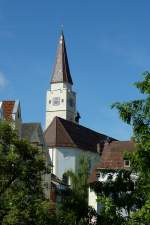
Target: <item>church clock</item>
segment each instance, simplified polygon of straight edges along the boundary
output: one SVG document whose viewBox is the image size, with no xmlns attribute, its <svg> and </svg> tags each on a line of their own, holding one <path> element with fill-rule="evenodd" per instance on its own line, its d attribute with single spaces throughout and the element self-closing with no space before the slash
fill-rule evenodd
<svg viewBox="0 0 150 225">
<path fill-rule="evenodd" d="M 54 97 L 52 101 L 53 102 L 53 106 L 57 106 L 60 105 L 60 97 Z"/>
</svg>

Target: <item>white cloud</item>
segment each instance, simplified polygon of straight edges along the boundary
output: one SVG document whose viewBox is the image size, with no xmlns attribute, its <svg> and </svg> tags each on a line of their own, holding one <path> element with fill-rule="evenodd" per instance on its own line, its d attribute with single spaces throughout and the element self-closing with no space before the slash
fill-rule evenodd
<svg viewBox="0 0 150 225">
<path fill-rule="evenodd" d="M 5 88 L 7 84 L 7 80 L 5 76 L 1 71 L 0 73 L 0 89 L 4 89 Z"/>
</svg>

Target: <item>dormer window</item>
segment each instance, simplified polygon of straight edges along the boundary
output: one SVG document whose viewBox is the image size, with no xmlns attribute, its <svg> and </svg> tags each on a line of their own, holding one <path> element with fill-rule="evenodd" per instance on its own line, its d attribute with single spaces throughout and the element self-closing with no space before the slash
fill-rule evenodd
<svg viewBox="0 0 150 225">
<path fill-rule="evenodd" d="M 124 161 L 124 167 L 130 167 L 130 160 L 126 159 Z"/>
</svg>

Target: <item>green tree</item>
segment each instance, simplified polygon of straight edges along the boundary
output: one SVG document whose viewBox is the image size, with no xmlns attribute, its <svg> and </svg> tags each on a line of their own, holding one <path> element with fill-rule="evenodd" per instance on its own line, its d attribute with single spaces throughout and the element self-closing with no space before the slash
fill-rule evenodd
<svg viewBox="0 0 150 225">
<path fill-rule="evenodd" d="M 132 125 L 134 138 L 137 146 L 137 150 L 133 153 L 129 155 L 130 160 L 132 169 L 138 174 L 138 190 L 137 194 L 139 199 L 142 199 L 142 204 L 132 216 L 132 217 L 128 223 L 131 224 L 136 224 L 145 225 L 150 224 L 150 73 L 145 71 L 143 80 L 134 84 L 139 89 L 140 93 L 144 95 L 143 99 L 133 101 L 125 103 L 116 103 L 112 106 L 119 110 L 119 112 L 121 119 L 128 124 Z"/>
<path fill-rule="evenodd" d="M 113 170 L 109 171 L 107 170 L 100 171 L 104 174 L 110 172 L 110 176 L 108 178 L 106 182 L 97 182 L 91 186 L 98 195 L 98 199 L 102 204 L 103 207 L 101 208 L 100 213 L 98 224 L 110 224 L 114 225 L 118 224 L 139 225 L 146 225 L 150 224 L 150 72 L 144 73 L 144 77 L 143 81 L 135 83 L 135 86 L 140 90 L 141 94 L 145 94 L 143 99 L 122 103 L 116 103 L 112 105 L 112 108 L 116 108 L 119 112 L 120 117 L 123 121 L 132 126 L 133 130 L 133 138 L 135 142 L 136 148 L 135 152 L 130 153 L 126 153 L 125 157 L 129 159 L 131 163 L 131 168 L 129 171 L 123 170 Z M 124 218 L 121 213 L 121 209 L 125 209 L 128 217 Z M 116 179 L 112 180 L 113 174 L 117 174 Z M 132 174 L 138 175 L 134 181 Z M 134 208 L 135 212 L 132 211 Z"/>
<path fill-rule="evenodd" d="M 99 213 L 98 222 L 98 224 L 109 225 L 119 225 L 125 222 L 130 216 L 131 212 L 133 209 L 141 204 L 141 199 L 137 198 L 140 197 L 137 195 L 138 191 L 135 178 L 134 180 L 132 174 L 132 170 L 116 169 L 102 169 L 101 171 L 100 169 L 101 176 L 105 176 L 107 174 L 108 178 L 104 181 L 97 181 L 94 183 L 90 185 L 97 195 L 97 200 L 100 205 L 101 205 Z"/>
<path fill-rule="evenodd" d="M 0 121 L 0 224 L 3 225 L 26 225 L 30 224 L 35 225 L 44 225 L 55 224 L 52 217 L 49 212 L 50 206 L 49 201 L 45 199 L 42 186 L 42 177 L 47 171 L 45 160 L 41 151 L 40 148 L 34 147 L 24 140 L 20 140 L 10 125 L 5 122 Z"/>
<path fill-rule="evenodd" d="M 76 173 L 75 173 L 71 171 L 66 172 L 65 175 L 66 176 L 70 179 L 70 184 L 71 184 L 67 189 L 63 191 L 62 196 L 62 202 L 59 209 L 58 214 L 59 220 L 60 218 L 59 224 L 62 225 L 77 225 L 75 224 L 82 225 L 86 225 L 91 224 L 91 220 L 93 216 L 97 216 L 95 212 L 92 208 L 88 207 L 88 186 L 89 166 L 89 162 L 86 156 L 81 156 L 80 160 L 80 164 L 79 168 Z"/>
</svg>

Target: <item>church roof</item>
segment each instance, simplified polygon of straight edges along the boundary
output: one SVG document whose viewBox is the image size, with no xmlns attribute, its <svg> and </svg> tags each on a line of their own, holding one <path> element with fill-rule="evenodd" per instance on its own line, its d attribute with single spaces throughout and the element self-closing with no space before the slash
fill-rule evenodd
<svg viewBox="0 0 150 225">
<path fill-rule="evenodd" d="M 46 144 L 50 147 L 66 147 L 79 148 L 83 150 L 95 152 L 99 151 L 98 150 L 98 144 L 108 139 L 108 136 L 101 134 L 90 129 L 80 125 L 64 119 L 57 117 L 55 117 L 52 122 L 46 130 L 45 133 L 45 138 Z M 113 140 L 115 139 L 109 138 Z"/>
<path fill-rule="evenodd" d="M 65 41 L 64 37 L 63 32 L 62 32 L 60 37 L 58 46 L 56 58 L 56 62 L 54 68 L 54 70 L 52 76 L 51 83 L 58 83 L 62 82 L 66 83 L 73 84 L 73 83 L 70 72 L 68 60 L 66 48 Z"/>
</svg>

